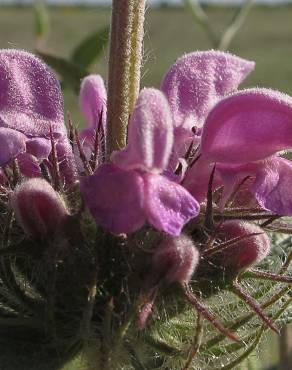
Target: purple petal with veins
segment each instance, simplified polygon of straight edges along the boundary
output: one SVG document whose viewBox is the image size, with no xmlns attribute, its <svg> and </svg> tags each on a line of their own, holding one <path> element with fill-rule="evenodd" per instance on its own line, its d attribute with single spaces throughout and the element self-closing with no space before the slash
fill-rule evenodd
<svg viewBox="0 0 292 370">
<path fill-rule="evenodd" d="M 258 202 L 263 208 L 271 211 L 279 215 L 290 216 L 292 215 L 292 189 L 291 185 L 292 171 L 292 162 L 283 158 L 275 157 L 265 162 L 258 172 L 254 183 L 251 190 L 252 190 Z"/>
<path fill-rule="evenodd" d="M 185 188 L 178 184 L 169 180 L 163 176 L 147 173 L 145 173 L 143 177 L 145 184 L 145 208 L 148 222 L 157 229 L 165 232 L 171 235 L 175 236 L 179 235 L 184 225 L 191 219 L 198 215 L 200 207 L 198 203 Z"/>
<path fill-rule="evenodd" d="M 114 233 L 118 234 L 123 233 L 131 233 L 142 227 L 145 222 L 145 214 L 143 209 L 144 193 L 143 188 L 144 186 L 142 176 L 136 171 L 125 171 L 113 165 L 107 164 L 100 166 L 92 176 L 84 177 L 80 179 L 80 188 L 82 196 L 87 206 L 98 224 L 105 227 Z"/>
<path fill-rule="evenodd" d="M 223 97 L 237 89 L 238 86 L 254 68 L 254 63 L 240 58 L 227 53 L 212 50 L 187 54 L 180 58 L 170 69 L 165 76 L 162 83 L 161 88 L 168 98 L 173 115 L 175 127 L 186 125 L 189 129 L 195 125 L 201 127 L 205 118 L 212 107 Z"/>
<path fill-rule="evenodd" d="M 233 95 L 219 102 L 209 114 L 203 129 L 201 143 L 201 154 L 209 161 L 233 164 L 241 164 L 260 160 L 272 155 L 279 151 L 292 147 L 292 98 L 279 92 L 266 89 L 249 89 Z"/>
<path fill-rule="evenodd" d="M 45 64 L 31 54 L 23 51 L 3 49 L 0 52 L 0 126 L 10 128 L 24 133 L 29 136 L 47 136 L 50 132 L 50 126 L 55 134 L 60 134 L 64 135 L 66 132 L 63 116 L 63 100 L 59 83 L 54 75 Z"/>
</svg>

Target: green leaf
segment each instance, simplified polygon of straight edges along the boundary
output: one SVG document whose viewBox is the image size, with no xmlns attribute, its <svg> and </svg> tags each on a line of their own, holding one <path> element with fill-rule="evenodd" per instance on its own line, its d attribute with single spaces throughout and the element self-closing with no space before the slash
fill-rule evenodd
<svg viewBox="0 0 292 370">
<path fill-rule="evenodd" d="M 63 58 L 42 52 L 38 51 L 39 56 L 58 73 L 62 81 L 65 86 L 69 86 L 71 88 L 78 94 L 80 86 L 81 80 L 90 73 L 87 70 Z"/>
<path fill-rule="evenodd" d="M 97 31 L 85 38 L 81 43 L 73 52 L 71 59 L 73 63 L 77 64 L 85 68 L 87 68 L 91 65 L 98 59 L 99 59 L 102 53 L 106 47 L 108 43 L 109 37 L 109 26 L 107 26 Z"/>
<path fill-rule="evenodd" d="M 34 6 L 35 24 L 35 34 L 38 39 L 44 38 L 48 33 L 50 29 L 50 20 L 48 11 L 44 1 L 39 0 L 41 1 L 36 1 Z"/>
</svg>

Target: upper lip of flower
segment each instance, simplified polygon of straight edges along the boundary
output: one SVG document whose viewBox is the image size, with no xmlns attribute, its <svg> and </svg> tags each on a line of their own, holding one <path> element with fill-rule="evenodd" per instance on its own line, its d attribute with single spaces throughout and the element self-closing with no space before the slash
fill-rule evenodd
<svg viewBox="0 0 292 370">
<path fill-rule="evenodd" d="M 29 173 L 31 164 L 37 165 L 37 161 L 42 161 L 50 155 L 50 141 L 51 133 L 56 141 L 58 149 L 58 159 L 60 162 L 61 172 L 67 184 L 75 180 L 75 164 L 67 137 L 66 127 L 64 123 L 63 106 L 63 99 L 59 82 L 55 76 L 44 63 L 33 55 L 25 51 L 4 49 L 0 51 L 0 88 L 1 92 L 0 113 L 0 126 L 3 134 L 6 129 L 6 140 L 13 138 L 13 149 L 5 148 L 6 152 L 2 159 L 5 159 L 5 164 L 1 159 L 1 165 L 6 165 L 23 152 L 27 152 L 26 159 L 22 164 L 27 175 L 34 177 L 36 172 Z"/>
<path fill-rule="evenodd" d="M 169 100 L 174 119 L 175 151 L 173 157 L 174 164 L 186 150 L 192 139 L 190 121 L 189 117 L 193 117 L 193 125 L 203 126 L 199 151 L 201 158 L 186 175 L 184 186 L 195 196 L 201 200 L 206 197 L 209 178 L 213 163 L 217 163 L 214 186 L 223 185 L 225 192 L 231 191 L 233 186 L 239 183 L 232 178 L 235 170 L 239 179 L 248 171 L 254 180 L 250 188 L 260 205 L 264 208 L 280 214 L 292 215 L 292 206 L 285 178 L 292 176 L 292 166 L 290 162 L 277 156 L 278 152 L 292 147 L 292 98 L 279 92 L 267 89 L 249 89 L 236 91 L 239 84 L 254 68 L 254 63 L 236 57 L 222 52 L 212 51 L 187 54 L 178 60 L 170 69 L 164 78 L 161 87 Z M 224 177 L 220 177 L 220 169 L 224 169 Z M 230 175 L 227 174 L 230 167 Z"/>
</svg>

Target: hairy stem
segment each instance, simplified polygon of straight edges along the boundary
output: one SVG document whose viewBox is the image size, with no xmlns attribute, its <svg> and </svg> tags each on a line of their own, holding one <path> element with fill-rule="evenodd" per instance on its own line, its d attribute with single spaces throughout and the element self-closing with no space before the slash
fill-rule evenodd
<svg viewBox="0 0 292 370">
<path fill-rule="evenodd" d="M 129 104 L 129 112 L 131 113 L 133 110 L 139 93 L 140 87 L 140 80 L 143 49 L 144 25 L 145 12 L 145 8 L 146 0 L 136 0 L 134 7 L 132 25 L 131 51 L 130 69 Z"/>
<path fill-rule="evenodd" d="M 145 0 L 113 0 L 112 11 L 111 38 L 109 64 L 108 91 L 108 111 L 107 134 L 107 158 L 109 159 L 112 151 L 121 149 L 126 146 L 128 120 L 135 103 L 139 91 L 140 83 L 140 73 L 142 54 L 143 29 L 145 6 Z"/>
<path fill-rule="evenodd" d="M 237 282 L 238 281 L 234 281 L 232 287 L 232 291 L 238 296 L 248 305 L 253 309 L 266 324 L 268 326 L 277 334 L 279 335 L 280 334 L 279 330 L 274 324 L 270 318 L 265 314 L 261 307 L 252 297 L 247 294 L 244 290 Z"/>
<path fill-rule="evenodd" d="M 290 287 L 286 287 L 282 289 L 271 298 L 262 304 L 261 303 L 261 308 L 264 309 L 270 307 L 281 299 L 290 291 Z M 228 329 L 232 331 L 233 332 L 247 323 L 252 319 L 255 313 L 256 312 L 252 312 L 239 318 L 231 325 L 228 325 Z M 223 334 L 219 334 L 219 335 L 207 341 L 203 346 L 203 351 L 207 349 L 209 349 L 217 345 L 223 340 L 226 338 Z"/>
<path fill-rule="evenodd" d="M 226 337 L 230 339 L 235 342 L 240 342 L 240 340 L 234 335 L 225 328 L 217 319 L 217 318 L 210 313 L 205 305 L 202 304 L 195 295 L 191 292 L 190 288 L 186 285 L 182 285 L 182 288 L 185 296 L 188 301 L 194 306 L 198 313 L 208 320 L 212 325 L 216 328 Z"/>
</svg>

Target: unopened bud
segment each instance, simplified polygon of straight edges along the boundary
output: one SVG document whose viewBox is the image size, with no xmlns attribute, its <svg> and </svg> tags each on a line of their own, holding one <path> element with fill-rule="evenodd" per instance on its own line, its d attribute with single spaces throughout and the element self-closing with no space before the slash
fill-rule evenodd
<svg viewBox="0 0 292 370">
<path fill-rule="evenodd" d="M 54 234 L 59 230 L 68 214 L 65 204 L 58 193 L 57 193 L 47 181 L 38 178 L 34 178 L 24 182 L 15 189 L 11 196 L 11 206 L 15 214 L 16 219 L 28 235 L 33 238 L 42 239 L 49 234 Z"/>
<path fill-rule="evenodd" d="M 270 253 L 270 243 L 268 235 L 257 225 L 243 221 L 233 220 L 224 222 L 218 229 L 218 237 L 222 243 L 227 243 L 233 239 L 235 243 L 230 243 L 230 245 L 217 254 L 219 264 L 228 271 L 237 273 L 246 270 L 247 268 L 260 262 Z"/>
<path fill-rule="evenodd" d="M 173 282 L 188 283 L 190 280 L 199 262 L 199 253 L 192 240 L 192 239 L 183 234 L 177 237 L 166 237 L 158 246 L 153 255 L 152 264 L 159 276 L 169 282 Z"/>
</svg>

